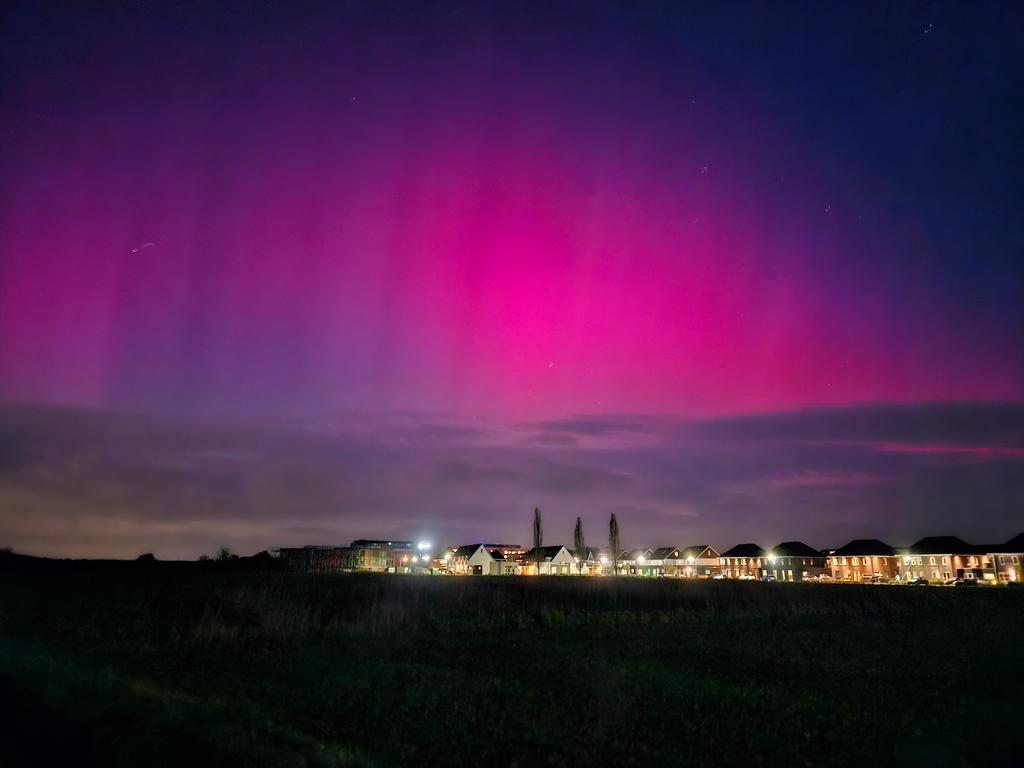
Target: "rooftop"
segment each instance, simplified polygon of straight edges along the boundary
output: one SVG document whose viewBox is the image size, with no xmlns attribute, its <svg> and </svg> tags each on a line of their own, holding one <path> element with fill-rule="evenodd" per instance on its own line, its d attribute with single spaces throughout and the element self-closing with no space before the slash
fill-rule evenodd
<svg viewBox="0 0 1024 768">
<path fill-rule="evenodd" d="M 893 547 L 877 539 L 857 539 L 851 541 L 842 547 L 836 550 L 833 554 L 837 556 L 891 556 L 895 554 Z"/>
<path fill-rule="evenodd" d="M 800 541 L 787 541 L 779 544 L 771 550 L 771 555 L 785 557 L 822 557 L 821 552 Z"/>
<path fill-rule="evenodd" d="M 749 543 L 739 544 L 722 554 L 722 557 L 727 557 L 731 558 L 738 557 L 764 557 L 767 555 L 766 551 L 757 544 Z"/>
</svg>

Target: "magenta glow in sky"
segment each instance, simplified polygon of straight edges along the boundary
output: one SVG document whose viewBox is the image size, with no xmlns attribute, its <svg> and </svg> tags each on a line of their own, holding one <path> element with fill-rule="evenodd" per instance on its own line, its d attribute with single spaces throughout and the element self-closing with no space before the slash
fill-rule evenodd
<svg viewBox="0 0 1024 768">
<path fill-rule="evenodd" d="M 440 413 L 460 424 L 480 420 L 530 434 L 530 425 L 580 415 L 699 419 L 871 403 L 1006 402 L 1024 398 L 1020 113 L 1019 7 L 995 2 L 977 10 L 945 5 L 921 19 L 913 9 L 819 8 L 794 21 L 762 6 L 742 13 L 655 3 L 411 3 L 149 5 L 102 8 L 12 3 L 4 9 L 0 93 L 0 398 L 6 401 L 158 412 L 184 418 L 329 419 L 331 414 Z M 800 488 L 821 479 L 859 477 L 878 467 L 807 467 L 796 459 L 776 477 L 737 481 L 739 487 Z M 939 434 L 887 435 L 888 444 L 947 445 L 944 420 L 961 418 L 925 409 Z M 640 505 L 700 511 L 701 502 L 683 489 Z M 969 455 L 1011 461 L 1017 445 L 960 445 Z M 867 505 L 862 484 L 843 483 L 852 505 Z M 804 520 L 812 507 L 792 502 L 787 520 Z M 548 446 L 576 443 L 542 431 Z M 539 491 L 515 501 L 530 508 Z M 721 454 L 742 461 L 739 445 Z"/>
<path fill-rule="evenodd" d="M 619 61 L 607 61 L 585 37 L 562 48 L 514 26 L 497 36 L 496 18 L 472 17 L 443 44 L 409 21 L 332 17 L 326 31 L 294 18 L 295 38 L 280 39 L 262 23 L 229 30 L 216 44 L 185 24 L 165 30 L 86 29 L 53 58 L 31 59 L 4 91 L 12 138 L 5 147 L 0 271 L 0 385 L 7 396 L 94 405 L 139 405 L 173 410 L 387 408 L 433 409 L 499 417 L 633 411 L 702 414 L 874 400 L 1017 398 L 1022 392 L 1022 366 L 1006 327 L 944 296 L 943 282 L 920 270 L 946 246 L 924 217 L 887 220 L 882 191 L 855 178 L 864 171 L 835 158 L 752 81 L 716 82 L 715 64 L 683 50 L 660 69 L 637 44 L 611 43 Z"/>
</svg>

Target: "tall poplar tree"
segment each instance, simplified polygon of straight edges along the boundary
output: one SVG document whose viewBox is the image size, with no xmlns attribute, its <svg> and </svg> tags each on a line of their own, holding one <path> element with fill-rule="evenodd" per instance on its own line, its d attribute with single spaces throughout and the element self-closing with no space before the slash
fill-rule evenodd
<svg viewBox="0 0 1024 768">
<path fill-rule="evenodd" d="M 543 529 L 541 517 L 541 513 L 539 507 L 535 507 L 534 511 L 533 530 L 533 542 L 537 571 L 537 575 L 540 575 L 540 565 L 543 555 L 541 548 L 543 545 Z"/>
<path fill-rule="evenodd" d="M 618 525 L 616 515 L 612 512 L 609 524 L 609 548 L 613 566 L 613 575 L 617 575 L 618 571 L 618 560 L 620 552 L 620 538 Z"/>
<path fill-rule="evenodd" d="M 576 522 L 574 532 L 574 547 L 577 560 L 578 572 L 582 572 L 583 561 L 586 557 L 586 549 L 581 519 L 578 515 Z"/>
</svg>

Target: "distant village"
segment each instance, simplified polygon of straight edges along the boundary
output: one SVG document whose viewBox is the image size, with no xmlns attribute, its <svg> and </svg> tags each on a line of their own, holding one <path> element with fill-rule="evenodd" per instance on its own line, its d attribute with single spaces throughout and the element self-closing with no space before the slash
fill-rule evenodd
<svg viewBox="0 0 1024 768">
<path fill-rule="evenodd" d="M 800 541 L 786 541 L 769 548 L 746 542 L 721 552 L 711 545 L 671 546 L 625 550 L 584 546 L 570 548 L 563 545 L 524 547 L 517 544 L 477 543 L 440 549 L 428 541 L 357 540 L 346 546 L 312 546 L 272 549 L 272 556 L 281 558 L 290 569 L 317 573 L 368 572 L 470 576 L 625 576 L 666 578 L 751 580 L 789 582 L 837 582 L 973 586 L 985 584 L 1016 584 L 1022 581 L 1021 563 L 1024 558 L 1024 532 L 1003 544 L 972 545 L 955 536 L 928 536 L 907 547 L 894 547 L 876 539 L 856 539 L 837 549 L 818 550 Z"/>
</svg>

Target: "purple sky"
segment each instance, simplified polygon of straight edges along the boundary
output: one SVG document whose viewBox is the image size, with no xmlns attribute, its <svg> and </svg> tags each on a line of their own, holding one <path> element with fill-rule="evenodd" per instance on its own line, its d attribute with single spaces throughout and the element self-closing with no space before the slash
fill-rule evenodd
<svg viewBox="0 0 1024 768">
<path fill-rule="evenodd" d="M 543 506 L 551 539 L 568 541 L 577 513 L 597 540 L 611 511 L 618 512 L 627 545 L 803 539 L 819 547 L 869 535 L 904 542 L 932 532 L 999 541 L 1017 532 L 1024 502 L 1024 227 L 1020 219 L 1022 11 L 1016 3 L 866 9 L 860 3 L 691 10 L 674 3 L 318 3 L 101 5 L 11 2 L 0 17 L 0 403 L 0 545 L 53 554 L 194 556 L 223 542 L 244 550 L 372 536 L 526 540 L 532 506 Z"/>
</svg>

